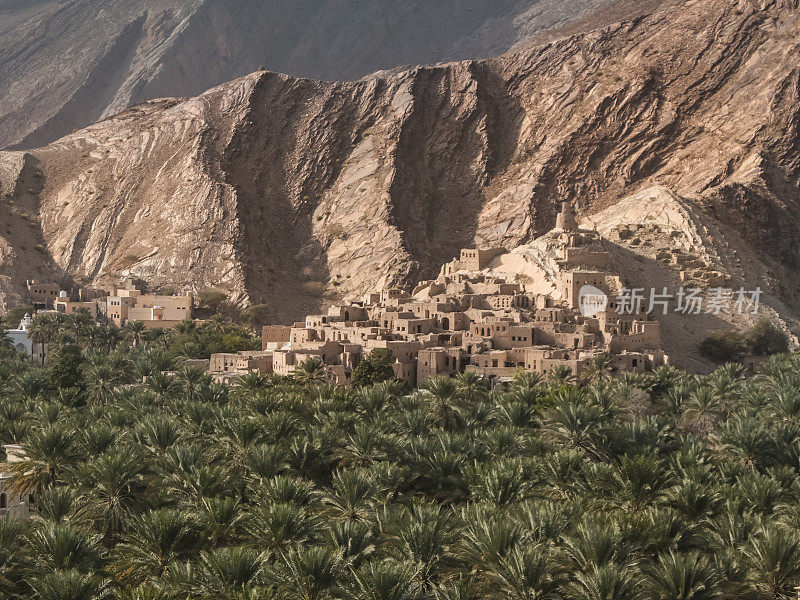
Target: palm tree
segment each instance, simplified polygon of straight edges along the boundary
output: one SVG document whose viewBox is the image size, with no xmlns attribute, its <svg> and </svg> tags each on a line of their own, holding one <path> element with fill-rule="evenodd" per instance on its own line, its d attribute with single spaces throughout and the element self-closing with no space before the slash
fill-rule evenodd
<svg viewBox="0 0 800 600">
<path fill-rule="evenodd" d="M 108 324 L 110 325 L 101 326 L 98 330 L 95 342 L 110 353 L 122 338 L 122 333 L 114 324 Z"/>
<path fill-rule="evenodd" d="M 728 363 L 715 370 L 712 374 L 707 377 L 705 382 L 708 386 L 719 399 L 721 403 L 726 404 L 732 402 L 741 391 L 741 385 L 743 374 L 743 370 L 741 365 L 736 363 Z"/>
<path fill-rule="evenodd" d="M 243 598 L 242 594 L 256 585 L 262 577 L 262 564 L 257 551 L 242 547 L 224 547 L 201 552 L 199 558 L 196 575 L 189 588 L 200 598 L 204 600 L 227 598 Z"/>
<path fill-rule="evenodd" d="M 197 367 L 184 365 L 177 372 L 177 379 L 183 386 L 184 397 L 190 403 L 195 401 L 201 394 L 203 389 L 207 388 L 211 383 L 211 376 Z"/>
<path fill-rule="evenodd" d="M 682 417 L 682 421 L 689 431 L 697 433 L 701 435 L 707 435 L 717 424 L 723 413 L 723 408 L 718 395 L 710 387 L 704 386 L 694 391 L 690 396 L 689 404 Z"/>
<path fill-rule="evenodd" d="M 60 481 L 65 471 L 77 460 L 76 437 L 74 431 L 63 424 L 54 424 L 35 430 L 29 434 L 24 444 L 25 460 L 11 464 L 10 469 L 13 475 L 11 482 L 11 488 L 14 493 L 20 496 L 29 492 L 38 493 L 54 485 Z"/>
<path fill-rule="evenodd" d="M 265 434 L 262 423 L 258 420 L 252 417 L 235 417 L 225 421 L 220 428 L 222 435 L 222 439 L 227 445 L 231 451 L 233 460 L 237 463 L 240 463 L 249 449 L 255 445 L 263 441 Z"/>
<path fill-rule="evenodd" d="M 500 559 L 497 569 L 488 573 L 488 579 L 493 588 L 497 589 L 502 597 L 517 600 L 545 600 L 561 598 L 560 590 L 563 577 L 560 570 L 543 549 L 535 546 L 527 546 L 523 548 L 514 548 L 507 556 Z"/>
<path fill-rule="evenodd" d="M 330 597 L 329 593 L 337 581 L 342 567 L 339 556 L 330 549 L 318 546 L 299 546 L 283 555 L 279 578 L 283 587 L 295 597 L 307 600 L 319 600 Z"/>
<path fill-rule="evenodd" d="M 79 515 L 83 506 L 83 499 L 77 489 L 73 487 L 61 486 L 57 486 L 45 490 L 38 494 L 36 498 L 36 509 L 38 516 L 51 523 L 60 523 L 69 520 L 73 522 L 81 522 Z"/>
<path fill-rule="evenodd" d="M 162 347 L 166 346 L 172 337 L 173 331 L 172 329 L 168 329 L 161 327 L 154 327 L 145 332 L 144 336 L 145 340 L 154 344 Z"/>
<path fill-rule="evenodd" d="M 324 501 L 338 517 L 353 520 L 364 520 L 372 511 L 373 499 L 375 491 L 374 481 L 369 478 L 365 472 L 349 470 L 335 473 L 332 479 L 331 489 L 324 495 Z"/>
<path fill-rule="evenodd" d="M 583 371 L 583 377 L 591 383 L 610 380 L 613 364 L 611 358 L 608 354 L 602 353 L 591 357 Z"/>
<path fill-rule="evenodd" d="M 132 320 L 134 321 L 128 321 L 123 327 L 123 334 L 125 338 L 129 340 L 134 348 L 139 347 L 144 339 L 146 329 L 145 324 L 140 321 Z"/>
<path fill-rule="evenodd" d="M 706 483 L 702 483 L 696 479 L 686 478 L 670 489 L 667 496 L 670 505 L 687 519 L 693 521 L 713 517 L 721 502 L 721 495 Z"/>
<path fill-rule="evenodd" d="M 73 334 L 76 338 L 80 338 L 81 335 L 85 328 L 92 324 L 94 321 L 88 309 L 79 306 L 68 318 L 68 322 L 72 329 Z"/>
<path fill-rule="evenodd" d="M 189 559 L 197 548 L 199 540 L 198 532 L 185 514 L 174 509 L 165 508 L 152 511 L 135 517 L 131 520 L 128 531 L 115 549 L 115 569 L 126 584 L 139 583 L 153 579 L 157 580 L 165 574 L 169 566 L 177 561 Z"/>
<path fill-rule="evenodd" d="M 471 372 L 464 372 L 455 377 L 457 395 L 460 399 L 471 403 L 481 401 L 485 399 L 488 393 L 485 383 L 477 373 Z"/>
<path fill-rule="evenodd" d="M 432 397 L 434 403 L 431 413 L 431 419 L 434 425 L 445 430 L 455 430 L 461 428 L 464 423 L 463 418 L 458 409 L 454 403 L 456 398 L 457 388 L 455 381 L 449 377 L 443 376 L 436 376 L 425 382 L 424 388 Z"/>
<path fill-rule="evenodd" d="M 32 369 L 18 374 L 14 379 L 10 391 L 12 395 L 21 400 L 27 402 L 35 402 L 44 396 L 48 390 L 49 385 L 49 381 L 44 372 L 40 369 Z"/>
<path fill-rule="evenodd" d="M 218 313 L 211 316 L 204 324 L 204 328 L 215 333 L 224 333 L 227 328 L 227 323 L 225 319 L 221 314 Z"/>
<path fill-rule="evenodd" d="M 41 345 L 40 358 L 43 366 L 46 358 L 45 353 L 46 344 L 51 342 L 58 334 L 63 315 L 56 313 L 46 313 L 37 315 L 33 318 L 28 330 L 28 334 L 33 342 Z"/>
<path fill-rule="evenodd" d="M 631 457 L 625 456 L 620 458 L 618 467 L 613 471 L 612 480 L 612 502 L 618 503 L 634 511 L 638 511 L 649 505 L 653 504 L 664 492 L 670 484 L 670 476 L 661 463 L 656 457 L 645 455 L 639 455 Z"/>
<path fill-rule="evenodd" d="M 563 402 L 548 412 L 548 429 L 556 442 L 561 444 L 568 448 L 587 453 L 592 456 L 600 458 L 603 454 L 603 450 L 597 442 L 599 430 L 603 420 L 602 416 L 597 408 L 584 403 L 568 402 Z"/>
<path fill-rule="evenodd" d="M 161 402 L 164 403 L 177 396 L 180 390 L 180 385 L 174 376 L 165 373 L 160 371 L 156 371 L 149 377 L 148 377 L 145 384 L 148 389 L 155 393 Z"/>
<path fill-rule="evenodd" d="M 97 404 L 104 404 L 108 402 L 113 395 L 120 378 L 120 373 L 116 371 L 108 364 L 102 363 L 91 365 L 87 370 L 85 376 L 88 388 L 87 393 L 87 401 Z"/>
<path fill-rule="evenodd" d="M 299 545 L 310 540 L 319 527 L 319 521 L 308 508 L 285 502 L 279 502 L 268 504 L 262 504 L 252 510 L 245 526 L 250 538 L 255 541 L 258 547 L 266 552 L 268 556 L 274 556 L 283 555 L 290 547 Z"/>
<path fill-rule="evenodd" d="M 180 438 L 180 428 L 177 420 L 169 416 L 163 415 L 149 415 L 140 421 L 138 428 L 134 434 L 139 442 L 152 453 L 157 454 L 161 454 L 176 443 Z"/>
<path fill-rule="evenodd" d="M 496 505 L 501 506 L 521 501 L 524 497 L 530 485 L 526 480 L 521 463 L 517 460 L 498 460 L 487 469 L 475 469 L 474 477 L 471 487 L 473 496 L 478 499 L 491 502 Z"/>
<path fill-rule="evenodd" d="M 347 521 L 335 521 L 329 524 L 323 536 L 325 542 L 337 552 L 342 563 L 351 568 L 357 568 L 371 557 L 375 551 L 375 538 L 371 525 L 363 522 L 349 520 Z"/>
<path fill-rule="evenodd" d="M 543 381 L 542 377 L 539 373 L 521 370 L 518 370 L 513 377 L 512 388 L 537 388 Z"/>
<path fill-rule="evenodd" d="M 293 374 L 293 378 L 301 385 L 307 385 L 324 381 L 325 377 L 325 367 L 321 360 L 310 358 L 298 364 Z"/>
<path fill-rule="evenodd" d="M 626 544 L 621 541 L 622 535 L 621 528 L 615 523 L 605 523 L 597 521 L 588 521 L 580 524 L 573 534 L 566 536 L 564 546 L 566 555 L 570 560 L 576 570 L 586 569 L 590 565 L 600 567 L 613 563 L 623 565 L 632 563 L 632 549 Z"/>
<path fill-rule="evenodd" d="M 121 433 L 109 424 L 104 422 L 99 423 L 90 425 L 81 433 L 82 445 L 88 455 L 92 456 L 104 453 L 111 449 L 117 442 Z"/>
<path fill-rule="evenodd" d="M 762 529 L 757 535 L 753 536 L 744 550 L 748 568 L 747 580 L 751 587 L 757 594 L 772 598 L 788 598 L 793 596 L 793 590 L 800 577 L 800 541 L 795 533 L 779 526 Z"/>
<path fill-rule="evenodd" d="M 512 521 L 499 512 L 480 505 L 472 505 L 461 510 L 461 519 L 465 526 L 460 532 L 458 556 L 462 563 L 474 565 L 474 569 L 491 575 L 492 571 L 500 568 L 503 561 L 509 557 L 523 542 L 523 531 L 520 524 Z"/>
<path fill-rule="evenodd" d="M 647 587 L 648 597 L 654 600 L 715 600 L 722 597 L 720 586 L 720 579 L 713 566 L 708 559 L 695 552 L 683 555 L 671 551 L 667 554 L 659 556 L 656 564 L 649 570 Z"/>
<path fill-rule="evenodd" d="M 31 573 L 30 566 L 33 559 L 31 555 L 27 535 L 31 528 L 30 520 L 2 518 L 0 522 L 0 596 L 11 598 L 22 598 L 27 589 L 27 579 Z"/>
<path fill-rule="evenodd" d="M 391 552 L 400 561 L 413 566 L 415 570 L 414 579 L 421 591 L 430 592 L 439 581 L 440 575 L 456 565 L 453 555 L 447 550 L 456 542 L 456 533 L 449 512 L 435 502 L 415 501 L 410 504 L 400 526 L 390 532 L 391 536 L 390 542 Z"/>
<path fill-rule="evenodd" d="M 385 439 L 381 431 L 376 427 L 369 425 L 362 424 L 356 426 L 354 431 L 347 435 L 347 440 L 343 448 L 342 459 L 349 466 L 368 466 L 379 460 L 385 460 L 386 456 L 384 446 Z"/>
<path fill-rule="evenodd" d="M 106 541 L 110 541 L 122 531 L 128 521 L 146 503 L 143 494 L 145 487 L 143 477 L 146 467 L 144 462 L 138 457 L 128 452 L 117 451 L 101 455 L 80 467 L 77 476 L 79 481 L 90 483 L 86 486 L 92 491 L 87 496 L 86 516 L 91 520 L 96 531 L 102 534 Z"/>
<path fill-rule="evenodd" d="M 234 391 L 234 395 L 241 401 L 254 398 L 258 394 L 269 387 L 271 384 L 271 380 L 267 375 L 263 375 L 257 371 L 249 371 L 236 379 L 233 385 Z"/>
<path fill-rule="evenodd" d="M 36 558 L 38 565 L 49 570 L 67 570 L 72 569 L 84 573 L 88 573 L 99 568 L 102 563 L 104 553 L 98 537 L 68 522 L 55 523 L 44 522 L 29 535 L 29 542 Z"/>
<path fill-rule="evenodd" d="M 8 326 L 3 316 L 0 316 L 0 355 L 5 354 L 10 354 L 14 352 L 14 347 L 7 335 Z"/>
<path fill-rule="evenodd" d="M 61 570 L 51 572 L 32 578 L 29 584 L 37 600 L 85 600 L 89 598 L 101 600 L 110 596 L 111 590 L 109 583 L 97 575 L 83 573 L 76 570 Z"/>
<path fill-rule="evenodd" d="M 213 548 L 222 546 L 240 544 L 243 521 L 247 515 L 243 511 L 239 499 L 227 497 L 213 497 L 209 498 L 200 498 L 199 508 L 192 513 L 195 522 L 206 545 Z"/>
<path fill-rule="evenodd" d="M 770 443 L 765 427 L 756 418 L 734 415 L 724 425 L 715 438 L 719 440 L 725 453 L 737 460 L 744 466 L 750 469 L 756 469 L 764 465 L 770 454 Z"/>
<path fill-rule="evenodd" d="M 599 566 L 594 564 L 576 574 L 574 580 L 568 584 L 566 597 L 572 600 L 637 600 L 647 597 L 642 594 L 640 583 L 630 568 L 622 567 L 613 563 L 609 563 Z"/>
<path fill-rule="evenodd" d="M 134 368 L 136 373 L 140 379 L 146 377 L 150 376 L 159 371 L 168 371 L 172 369 L 173 363 L 169 356 L 165 353 L 163 349 L 156 347 L 147 347 L 139 354 L 134 363 Z"/>
<path fill-rule="evenodd" d="M 370 562 L 362 568 L 353 572 L 353 583 L 348 592 L 348 597 L 356 600 L 418 600 L 423 596 L 414 581 L 414 569 L 408 565 L 387 560 L 378 562 Z"/>
<path fill-rule="evenodd" d="M 574 384 L 576 380 L 575 375 L 570 367 L 566 365 L 557 365 L 552 368 L 548 374 L 548 379 L 554 387 Z"/>
<path fill-rule="evenodd" d="M 190 319 L 185 319 L 180 322 L 176 324 L 174 328 L 176 332 L 182 335 L 189 334 L 197 330 L 197 324 L 194 320 Z"/>
<path fill-rule="evenodd" d="M 200 343 L 196 341 L 191 340 L 183 342 L 177 352 L 176 358 L 180 360 L 187 360 L 202 357 L 204 353 L 204 349 Z"/>
</svg>

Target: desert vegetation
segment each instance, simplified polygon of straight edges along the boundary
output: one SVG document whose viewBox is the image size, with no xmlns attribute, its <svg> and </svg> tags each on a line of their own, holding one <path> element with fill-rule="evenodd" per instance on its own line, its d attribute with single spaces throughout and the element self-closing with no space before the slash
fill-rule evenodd
<svg viewBox="0 0 800 600">
<path fill-rule="evenodd" d="M 787 352 L 789 348 L 789 340 L 787 334 L 775 325 L 769 319 L 763 318 L 745 331 L 731 330 L 712 331 L 699 345 L 700 353 L 707 358 L 720 363 L 740 360 L 744 355 L 765 356 Z"/>
<path fill-rule="evenodd" d="M 47 340 L 57 346 L 48 366 L 35 365 L 6 346 L 0 349 L 0 441 L 24 446 L 29 459 L 14 470 L 13 486 L 34 492 L 34 518 L 0 520 L 0 598 L 53 600 L 290 599 L 452 600 L 461 599 L 643 599 L 790 598 L 800 579 L 800 355 L 772 356 L 752 375 L 729 363 L 707 376 L 693 376 L 665 366 L 648 375 L 611 376 L 607 361 L 598 360 L 579 382 L 568 369 L 554 370 L 547 378 L 521 373 L 504 391 L 489 391 L 474 375 L 431 379 L 422 390 L 411 390 L 392 380 L 342 390 L 328 386 L 318 365 L 305 364 L 292 379 L 251 374 L 226 387 L 182 361 L 226 344 L 247 343 L 248 334 L 220 320 L 171 332 L 105 328 L 71 318 L 48 324 Z"/>
</svg>

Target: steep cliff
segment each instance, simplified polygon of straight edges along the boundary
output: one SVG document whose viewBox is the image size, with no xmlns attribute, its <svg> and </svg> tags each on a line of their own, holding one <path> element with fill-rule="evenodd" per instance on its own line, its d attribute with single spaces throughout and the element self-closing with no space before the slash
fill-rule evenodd
<svg viewBox="0 0 800 600">
<path fill-rule="evenodd" d="M 270 70 L 327 80 L 354 79 L 376 71 L 405 65 L 496 56 L 532 36 L 568 23 L 609 1 L 597 0 L 416 0 L 144 0 L 124 2 L 113 0 L 3 0 L 0 4 L 0 148 L 39 146 L 140 102 L 160 97 L 194 95 L 265 66 Z"/>
<path fill-rule="evenodd" d="M 166 99 L 143 104 L 28 153 L 0 153 L 4 209 L 18 216 L 25 201 L 32 236 L 41 235 L 42 251 L 22 251 L 15 227 L 3 232 L 5 293 L 19 295 L 24 275 L 34 269 L 83 282 L 109 282 L 129 272 L 159 285 L 223 288 L 245 301 L 269 303 L 275 319 L 290 320 L 332 299 L 389 283 L 401 284 L 433 274 L 464 245 L 524 245 L 553 225 L 557 203 L 571 200 L 586 219 L 650 187 L 662 190 L 707 226 L 698 228 L 703 252 L 749 285 L 764 285 L 789 314 L 797 310 L 800 177 L 800 11 L 797 0 L 696 0 L 661 5 L 642 17 L 579 33 L 496 59 L 418 68 L 341 83 L 324 83 L 261 71 L 222 85 L 190 100 Z M 28 165 L 38 185 L 28 186 L 18 163 Z"/>
</svg>

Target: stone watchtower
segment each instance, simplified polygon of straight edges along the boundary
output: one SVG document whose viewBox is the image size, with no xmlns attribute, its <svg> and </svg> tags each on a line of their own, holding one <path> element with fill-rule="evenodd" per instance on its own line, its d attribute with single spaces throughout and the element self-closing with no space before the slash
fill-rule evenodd
<svg viewBox="0 0 800 600">
<path fill-rule="evenodd" d="M 561 212 L 557 216 L 555 228 L 563 231 L 570 232 L 578 230 L 578 224 L 576 216 L 572 208 L 572 205 L 568 202 L 562 202 Z"/>
</svg>

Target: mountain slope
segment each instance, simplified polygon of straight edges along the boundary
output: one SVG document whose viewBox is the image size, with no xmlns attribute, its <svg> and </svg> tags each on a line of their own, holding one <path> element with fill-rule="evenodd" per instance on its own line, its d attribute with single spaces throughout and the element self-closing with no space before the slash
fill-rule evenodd
<svg viewBox="0 0 800 600">
<path fill-rule="evenodd" d="M 1 0 L 0 5 L 0 147 L 27 147 L 44 144 L 133 104 L 158 97 L 194 95 L 223 82 L 253 72 L 262 65 L 271 70 L 320 79 L 350 79 L 406 64 L 419 64 L 499 55 L 526 38 L 569 22 L 604 4 L 609 0 L 574 0 L 566 4 L 558 0 L 404 0 L 396 3 L 379 0 L 144 0 L 132 3 L 107 0 Z"/>
<path fill-rule="evenodd" d="M 108 283 L 127 273 L 141 276 L 157 285 L 222 288 L 245 301 L 269 303 L 275 320 L 289 321 L 339 296 L 432 275 L 463 246 L 501 244 L 511 248 L 527 243 L 552 227 L 557 204 L 571 200 L 586 218 L 621 219 L 631 211 L 606 212 L 622 200 L 655 188 L 651 203 L 677 198 L 702 238 L 691 243 L 711 268 L 730 272 L 734 284 L 767 289 L 773 308 L 791 320 L 797 313 L 800 212 L 800 88 L 798 2 L 786 0 L 741 1 L 695 0 L 664 6 L 634 20 L 575 35 L 494 60 L 463 62 L 378 75 L 353 82 L 323 83 L 260 71 L 213 89 L 192 100 L 159 100 L 138 106 L 42 148 L 23 153 L 0 153 L 6 211 L 17 220 L 26 212 L 25 240 L 14 226 L 0 232 L 5 249 L 0 283 L 10 300 L 21 292 L 24 274 Z M 647 255 L 647 239 L 630 251 Z"/>
</svg>

